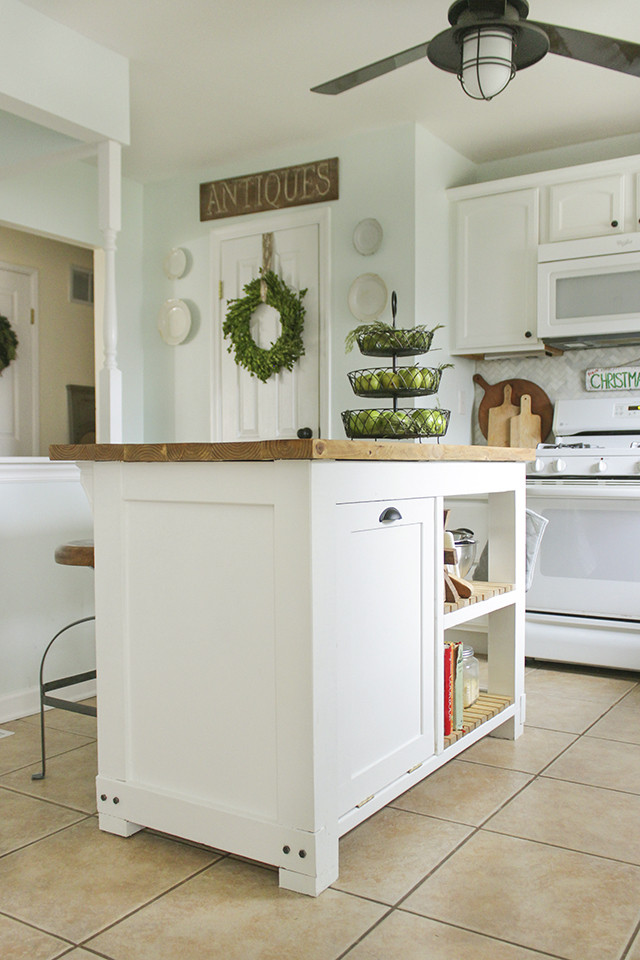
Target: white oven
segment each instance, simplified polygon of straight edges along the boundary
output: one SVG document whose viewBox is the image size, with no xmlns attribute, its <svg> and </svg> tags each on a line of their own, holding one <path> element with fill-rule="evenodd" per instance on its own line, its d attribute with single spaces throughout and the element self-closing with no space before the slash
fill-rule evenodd
<svg viewBox="0 0 640 960">
<path fill-rule="evenodd" d="M 583 481 L 529 480 L 526 505 L 549 521 L 541 542 L 532 584 L 527 595 L 526 651 L 527 656 L 640 670 L 640 479 L 625 481 L 591 480 Z"/>
<path fill-rule="evenodd" d="M 567 432 L 552 444 L 540 444 L 527 481 L 527 506 L 548 520 L 537 558 L 532 584 L 527 594 L 526 637 L 526 656 L 628 669 L 640 670 L 640 433 L 638 429 L 640 399 L 608 395 L 574 401 L 557 401 L 553 424 L 562 423 Z"/>
</svg>

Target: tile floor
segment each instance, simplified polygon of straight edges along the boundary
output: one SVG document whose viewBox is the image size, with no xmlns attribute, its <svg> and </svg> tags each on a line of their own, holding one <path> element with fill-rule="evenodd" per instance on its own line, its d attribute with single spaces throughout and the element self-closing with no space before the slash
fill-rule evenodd
<svg viewBox="0 0 640 960">
<path fill-rule="evenodd" d="M 472 747 L 340 840 L 340 878 L 316 900 L 278 889 L 276 871 L 144 830 L 127 840 L 98 831 L 93 784 L 96 763 L 95 720 L 58 710 L 48 713 L 49 772 L 45 781 L 31 781 L 39 753 L 37 716 L 1 725 L 12 736 L 0 737 L 0 957 L 4 960 L 96 960 L 390 960 L 593 960 L 640 960 L 640 675 L 529 663 L 526 677 L 528 720 L 524 736 L 514 743 L 489 737 Z"/>
</svg>

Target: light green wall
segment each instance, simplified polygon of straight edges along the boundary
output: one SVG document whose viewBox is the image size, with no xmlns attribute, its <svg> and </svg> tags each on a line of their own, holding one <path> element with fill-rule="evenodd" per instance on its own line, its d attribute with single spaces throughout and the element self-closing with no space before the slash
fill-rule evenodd
<svg viewBox="0 0 640 960">
<path fill-rule="evenodd" d="M 432 326 L 438 323 L 445 323 L 445 329 L 436 332 L 429 361 L 435 366 L 448 360 L 451 332 L 449 319 L 451 286 L 450 223 L 449 203 L 445 192 L 447 188 L 473 172 L 474 165 L 440 141 L 423 127 L 416 127 L 415 178 L 415 267 L 416 323 Z M 441 406 L 452 411 L 446 442 L 455 443 L 470 443 L 470 418 L 473 396 L 472 376 L 474 371 L 474 362 L 456 356 L 453 369 L 444 372 L 438 397 Z M 429 406 L 426 398 L 420 405 Z"/>
<path fill-rule="evenodd" d="M 377 272 L 398 296 L 398 323 L 410 326 L 420 322 L 447 323 L 449 290 L 448 271 L 448 210 L 444 193 L 471 165 L 435 138 L 410 123 L 338 140 L 326 140 L 302 147 L 288 146 L 264 154 L 248 156 L 241 164 L 208 168 L 170 181 L 147 185 L 144 194 L 144 302 L 142 336 L 145 360 L 145 440 L 207 440 L 210 436 L 210 407 L 213 304 L 211 286 L 210 239 L 214 224 L 199 222 L 199 183 L 338 155 L 340 162 L 340 199 L 327 205 L 331 208 L 331 419 L 333 436 L 344 436 L 339 412 L 355 402 L 346 375 L 361 359 L 355 352 L 345 356 L 344 337 L 357 323 L 347 307 L 347 294 L 354 279 L 363 272 Z M 188 302 L 195 320 L 196 332 L 180 347 L 170 348 L 160 339 L 156 327 L 157 314 L 164 299 L 175 296 Z M 362 257 L 353 248 L 352 235 L 358 221 L 374 216 L 383 226 L 384 236 L 380 250 L 372 256 Z M 183 278 L 168 282 L 162 271 L 162 261 L 173 246 L 187 249 L 190 267 Z M 468 413 L 452 425 L 451 436 L 462 441 L 468 438 Z M 445 330 L 439 345 L 447 347 L 449 332 Z M 391 320 L 390 305 L 382 319 Z M 225 226 L 244 218 L 221 221 Z M 436 360 L 446 359 L 446 348 Z"/>
<path fill-rule="evenodd" d="M 640 155 L 640 134 L 629 134 L 607 139 L 560 147 L 516 157 L 484 163 L 477 166 L 471 178 L 460 181 L 464 183 L 480 182 L 554 169 L 628 156 Z"/>
</svg>

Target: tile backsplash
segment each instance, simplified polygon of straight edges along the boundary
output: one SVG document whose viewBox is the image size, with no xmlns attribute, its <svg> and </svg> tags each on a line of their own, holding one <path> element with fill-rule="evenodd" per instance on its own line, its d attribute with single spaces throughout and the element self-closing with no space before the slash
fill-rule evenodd
<svg viewBox="0 0 640 960">
<path fill-rule="evenodd" d="M 476 372 L 482 375 L 490 385 L 506 379 L 519 378 L 529 380 L 539 385 L 548 395 L 553 404 L 558 399 L 574 399 L 588 394 L 585 388 L 585 372 L 594 367 L 614 367 L 622 365 L 640 364 L 640 346 L 568 351 L 560 356 L 552 357 L 515 358 L 479 361 L 476 365 Z M 477 411 L 485 391 L 476 384 L 474 394 L 474 409 L 472 425 L 473 443 L 487 443 L 480 431 L 477 420 Z M 615 391 L 616 396 L 630 395 L 631 391 Z"/>
</svg>

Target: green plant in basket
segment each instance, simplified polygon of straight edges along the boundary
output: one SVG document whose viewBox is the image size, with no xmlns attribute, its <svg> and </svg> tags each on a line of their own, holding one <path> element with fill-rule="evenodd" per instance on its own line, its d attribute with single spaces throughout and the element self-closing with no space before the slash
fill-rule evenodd
<svg viewBox="0 0 640 960">
<path fill-rule="evenodd" d="M 440 329 L 443 325 L 439 324 L 430 329 L 423 325 L 405 329 L 397 329 L 390 324 L 380 321 L 375 321 L 368 324 L 360 325 L 348 333 L 345 339 L 346 352 L 350 352 L 357 342 L 361 352 L 376 351 L 398 352 L 405 351 L 425 352 L 429 349 L 432 337 L 436 330 Z"/>
</svg>

